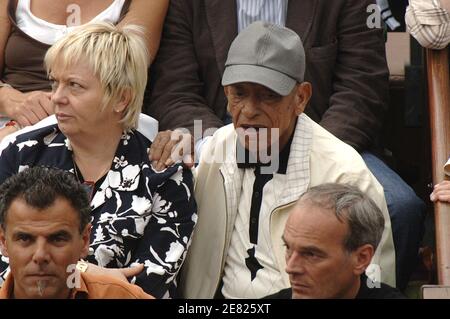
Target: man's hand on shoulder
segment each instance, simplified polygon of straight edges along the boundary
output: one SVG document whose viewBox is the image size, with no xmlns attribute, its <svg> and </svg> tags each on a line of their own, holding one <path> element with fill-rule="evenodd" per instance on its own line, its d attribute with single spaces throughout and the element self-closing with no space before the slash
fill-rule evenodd
<svg viewBox="0 0 450 319">
<path fill-rule="evenodd" d="M 194 167 L 194 140 L 191 134 L 182 132 L 181 130 L 166 130 L 158 133 L 153 142 L 149 151 L 149 158 L 152 163 L 152 166 L 157 170 L 161 170 L 181 160 L 188 168 Z"/>
</svg>

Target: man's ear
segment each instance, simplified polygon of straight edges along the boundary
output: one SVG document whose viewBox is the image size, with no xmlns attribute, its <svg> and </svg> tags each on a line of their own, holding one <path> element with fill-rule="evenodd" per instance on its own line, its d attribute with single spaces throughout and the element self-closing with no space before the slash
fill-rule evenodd
<svg viewBox="0 0 450 319">
<path fill-rule="evenodd" d="M 9 257 L 6 244 L 6 236 L 5 232 L 2 225 L 1 227 L 0 225 L 0 251 L 3 256 L 8 257 Z"/>
<path fill-rule="evenodd" d="M 227 99 L 228 102 L 229 91 L 230 93 L 230 87 L 228 86 L 224 86 L 223 89 L 224 89 L 224 93 Z M 230 104 L 231 103 L 227 102 L 227 112 L 231 113 L 230 112 Z"/>
<path fill-rule="evenodd" d="M 375 250 L 372 245 L 368 244 L 366 244 L 359 247 L 354 251 L 352 253 L 352 258 L 353 266 L 352 264 L 354 274 L 359 276 L 360 275 L 365 272 L 366 269 L 369 265 L 375 252 Z"/>
<path fill-rule="evenodd" d="M 122 93 L 119 99 L 116 103 L 114 107 L 114 112 L 119 113 L 123 112 L 123 111 L 127 108 L 131 101 L 132 93 L 131 88 L 125 88 L 122 92 Z"/>
<path fill-rule="evenodd" d="M 229 93 L 229 88 L 230 90 L 229 86 L 224 86 L 224 92 L 226 97 L 228 97 Z"/>
<path fill-rule="evenodd" d="M 82 233 L 82 247 L 80 259 L 86 258 L 89 252 L 90 239 L 90 235 L 92 227 L 92 226 L 89 222 L 85 227 Z"/>
<path fill-rule="evenodd" d="M 312 95 L 312 87 L 310 83 L 308 82 L 302 82 L 302 83 L 296 85 L 295 101 L 296 107 L 296 115 L 298 116 L 302 113 L 303 113 Z"/>
</svg>

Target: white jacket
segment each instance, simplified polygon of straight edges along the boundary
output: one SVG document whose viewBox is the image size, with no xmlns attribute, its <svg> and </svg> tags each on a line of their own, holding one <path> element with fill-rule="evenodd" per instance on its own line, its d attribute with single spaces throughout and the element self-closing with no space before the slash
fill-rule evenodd
<svg viewBox="0 0 450 319">
<path fill-rule="evenodd" d="M 339 140 L 304 114 L 299 117 L 291 148 L 287 170 L 288 181 L 283 192 L 284 196 L 278 198 L 271 215 L 270 225 L 273 250 L 286 287 L 290 287 L 289 278 L 285 271 L 285 249 L 281 238 L 289 211 L 301 194 L 311 187 L 330 182 L 346 183 L 354 185 L 370 196 L 381 209 L 385 219 L 385 230 L 372 262 L 381 267 L 381 281 L 395 287 L 395 254 L 389 217 L 382 187 L 371 173 L 358 153 L 350 146 Z M 236 135 L 233 125 L 230 124 L 218 130 L 203 147 L 199 165 L 196 170 L 195 194 L 198 206 L 198 221 L 179 281 L 180 290 L 184 298 L 213 298 L 221 279 L 237 211 L 242 181 L 243 171 L 236 166 Z"/>
</svg>

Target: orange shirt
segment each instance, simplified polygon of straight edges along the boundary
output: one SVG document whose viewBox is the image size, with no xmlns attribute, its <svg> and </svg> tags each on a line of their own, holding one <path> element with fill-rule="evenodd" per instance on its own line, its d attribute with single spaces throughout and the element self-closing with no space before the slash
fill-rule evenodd
<svg viewBox="0 0 450 319">
<path fill-rule="evenodd" d="M 139 286 L 128 283 L 110 276 L 100 275 L 94 275 L 87 273 L 81 273 L 80 284 L 80 288 L 74 288 L 71 292 L 70 299 L 154 299 L 154 297 L 144 292 Z M 0 299 L 10 299 L 13 291 L 14 281 L 12 274 L 10 273 L 0 289 Z"/>
</svg>

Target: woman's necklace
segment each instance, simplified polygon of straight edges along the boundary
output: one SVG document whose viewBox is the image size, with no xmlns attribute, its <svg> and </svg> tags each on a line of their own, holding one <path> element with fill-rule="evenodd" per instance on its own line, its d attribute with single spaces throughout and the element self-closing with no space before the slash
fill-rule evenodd
<svg viewBox="0 0 450 319">
<path fill-rule="evenodd" d="M 82 183 L 84 182 L 84 178 L 83 177 L 83 181 L 81 181 L 80 176 L 79 178 L 78 171 L 79 169 L 76 163 L 75 162 L 73 155 L 72 156 L 72 161 L 74 169 L 75 176 L 78 181 L 78 182 Z"/>
<path fill-rule="evenodd" d="M 75 175 L 77 179 L 80 183 L 83 183 L 85 180 L 84 176 L 82 174 L 81 169 L 79 169 L 79 167 L 76 162 L 73 153 L 72 155 L 72 159 L 74 170 Z M 103 178 L 105 175 L 110 169 L 110 165 L 107 166 L 101 173 L 100 175 L 97 175 L 98 177 L 87 182 L 94 183 Z M 81 176 L 79 175 L 80 173 L 81 175 Z"/>
</svg>

